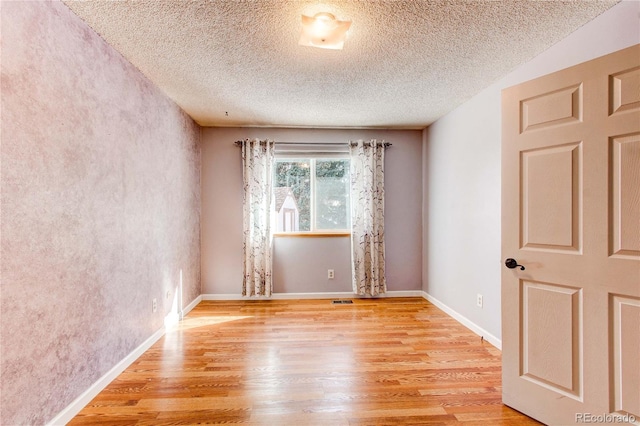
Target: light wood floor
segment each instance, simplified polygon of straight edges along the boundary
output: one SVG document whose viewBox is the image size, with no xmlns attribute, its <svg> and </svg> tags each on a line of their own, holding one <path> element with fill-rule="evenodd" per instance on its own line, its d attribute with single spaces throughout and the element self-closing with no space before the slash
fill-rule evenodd
<svg viewBox="0 0 640 426">
<path fill-rule="evenodd" d="M 353 305 L 334 305 L 328 300 L 201 302 L 175 330 L 170 331 L 106 388 L 74 418 L 70 425 L 99 424 L 197 424 L 206 423 L 262 425 L 446 425 L 455 424 L 525 425 L 538 423 L 501 404 L 501 353 L 422 298 L 355 300 Z"/>
</svg>

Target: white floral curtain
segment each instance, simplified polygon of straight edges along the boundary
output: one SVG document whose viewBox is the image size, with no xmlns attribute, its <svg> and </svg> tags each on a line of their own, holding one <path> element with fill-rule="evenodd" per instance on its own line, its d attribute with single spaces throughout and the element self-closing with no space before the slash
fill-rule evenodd
<svg viewBox="0 0 640 426">
<path fill-rule="evenodd" d="M 352 280 L 354 293 L 361 295 L 368 295 L 375 296 L 386 292 L 384 226 L 384 156 L 385 148 L 384 141 L 379 142 L 375 140 L 367 141 L 360 140 L 350 142 L 351 210 L 352 233 L 351 237 L 352 257 Z"/>
<path fill-rule="evenodd" d="M 271 296 L 272 290 L 272 250 L 271 229 L 272 183 L 274 156 L 274 142 L 270 140 L 248 139 L 242 142 L 243 180 L 243 219 L 244 241 L 243 247 L 244 257 L 243 265 L 244 269 L 243 287 L 242 296 Z"/>
</svg>

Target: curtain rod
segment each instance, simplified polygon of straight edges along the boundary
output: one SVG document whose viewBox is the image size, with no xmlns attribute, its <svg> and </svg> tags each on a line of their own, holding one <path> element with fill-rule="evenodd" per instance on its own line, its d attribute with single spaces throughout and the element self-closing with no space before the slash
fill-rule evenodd
<svg viewBox="0 0 640 426">
<path fill-rule="evenodd" d="M 277 145 L 300 145 L 323 146 L 345 146 L 350 144 L 350 142 L 330 143 L 331 142 L 326 143 L 314 142 L 281 142 L 275 141 L 274 143 Z M 392 143 L 386 142 L 382 143 L 385 148 L 392 146 Z M 243 141 L 236 141 L 234 145 L 241 146 Z"/>
</svg>

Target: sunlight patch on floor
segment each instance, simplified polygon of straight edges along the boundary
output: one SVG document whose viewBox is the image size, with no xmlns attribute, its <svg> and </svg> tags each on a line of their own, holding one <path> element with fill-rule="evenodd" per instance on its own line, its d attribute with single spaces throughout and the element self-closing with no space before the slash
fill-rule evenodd
<svg viewBox="0 0 640 426">
<path fill-rule="evenodd" d="M 209 326 L 223 323 L 251 318 L 251 316 L 208 316 L 204 317 L 185 318 L 178 323 L 173 325 L 171 329 L 167 329 L 167 332 L 182 330 L 186 330 L 196 328 Z"/>
</svg>

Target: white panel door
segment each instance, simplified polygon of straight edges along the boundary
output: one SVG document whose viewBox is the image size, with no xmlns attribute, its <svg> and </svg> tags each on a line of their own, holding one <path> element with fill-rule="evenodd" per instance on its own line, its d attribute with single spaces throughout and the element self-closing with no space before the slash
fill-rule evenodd
<svg viewBox="0 0 640 426">
<path fill-rule="evenodd" d="M 503 368 L 503 403 L 547 424 L 558 425 L 585 423 L 596 416 L 615 423 L 614 415 L 640 422 L 640 49 L 638 45 L 508 89 L 503 91 L 502 188 L 502 251 L 505 262 L 502 278 Z"/>
</svg>

